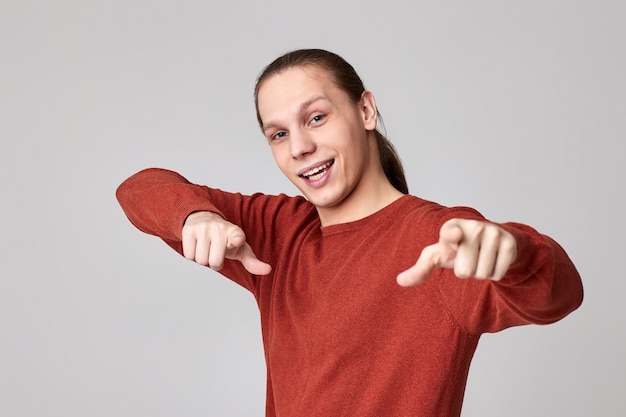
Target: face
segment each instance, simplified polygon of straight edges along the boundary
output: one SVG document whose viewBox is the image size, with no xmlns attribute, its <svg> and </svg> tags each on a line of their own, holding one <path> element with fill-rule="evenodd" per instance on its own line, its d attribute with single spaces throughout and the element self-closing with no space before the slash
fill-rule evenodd
<svg viewBox="0 0 626 417">
<path fill-rule="evenodd" d="M 376 188 L 369 186 L 384 178 L 378 157 L 374 133 L 376 125 L 376 110 L 373 96 L 368 92 L 363 94 L 359 103 L 354 103 L 343 90 L 339 89 L 323 69 L 308 66 L 288 69 L 265 80 L 261 86 L 258 95 L 258 107 L 264 133 L 269 143 L 277 165 L 288 178 L 318 210 L 320 215 L 362 204 Z"/>
</svg>

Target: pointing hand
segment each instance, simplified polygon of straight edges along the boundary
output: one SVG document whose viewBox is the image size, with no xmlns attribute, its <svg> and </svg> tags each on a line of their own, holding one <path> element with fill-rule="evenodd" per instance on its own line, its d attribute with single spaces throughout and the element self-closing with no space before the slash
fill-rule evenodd
<svg viewBox="0 0 626 417">
<path fill-rule="evenodd" d="M 218 272 L 223 266 L 225 259 L 232 259 L 241 262 L 245 269 L 249 272 L 256 275 L 268 275 L 271 271 L 271 266 L 259 260 L 246 240 L 245 232 L 239 227 L 225 220 L 220 216 L 212 212 L 203 211 L 190 214 L 185 221 L 182 232 L 183 255 L 188 259 L 202 265 L 207 265 Z"/>
<path fill-rule="evenodd" d="M 438 242 L 424 248 L 415 265 L 397 276 L 398 285 L 411 286 L 423 283 L 427 280 L 435 268 L 444 268 L 453 269 L 456 276 L 460 278 L 466 278 L 487 279 L 495 281 L 501 280 L 517 256 L 517 243 L 513 235 L 496 225 L 481 221 L 461 219 L 452 219 L 443 224 L 440 230 L 440 237 Z"/>
</svg>

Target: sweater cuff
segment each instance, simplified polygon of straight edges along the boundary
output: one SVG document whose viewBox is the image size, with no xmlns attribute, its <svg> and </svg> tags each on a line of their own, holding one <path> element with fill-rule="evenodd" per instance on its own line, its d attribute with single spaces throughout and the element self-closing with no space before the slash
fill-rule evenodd
<svg viewBox="0 0 626 417">
<path fill-rule="evenodd" d="M 190 200 L 179 199 L 171 216 L 170 230 L 175 231 L 178 238 L 182 240 L 182 228 L 188 216 L 196 212 L 205 211 L 212 212 L 217 214 L 224 218 L 224 215 L 213 205 L 205 199 L 200 199 L 189 201 Z"/>
<path fill-rule="evenodd" d="M 498 225 L 513 235 L 516 240 L 517 246 L 517 255 L 515 260 L 510 266 L 506 274 L 497 284 L 505 286 L 517 285 L 535 274 L 545 263 L 551 253 L 549 245 L 545 241 L 542 235 L 530 226 L 517 223 L 506 223 Z"/>
</svg>

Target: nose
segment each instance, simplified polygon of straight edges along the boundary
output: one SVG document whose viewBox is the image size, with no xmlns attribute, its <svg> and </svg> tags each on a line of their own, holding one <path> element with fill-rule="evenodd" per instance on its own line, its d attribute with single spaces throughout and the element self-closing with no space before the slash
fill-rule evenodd
<svg viewBox="0 0 626 417">
<path fill-rule="evenodd" d="M 293 132 L 293 130 L 290 134 L 290 151 L 293 158 L 297 160 L 302 158 L 314 152 L 316 148 L 315 143 L 310 136 L 307 131 L 301 131 Z"/>
</svg>

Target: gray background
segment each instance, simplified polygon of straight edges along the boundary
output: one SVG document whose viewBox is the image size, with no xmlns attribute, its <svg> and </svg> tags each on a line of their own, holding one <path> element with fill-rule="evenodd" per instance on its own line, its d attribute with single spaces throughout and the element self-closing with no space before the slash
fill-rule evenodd
<svg viewBox="0 0 626 417">
<path fill-rule="evenodd" d="M 264 408 L 264 367 L 257 310 L 251 295 L 213 272 L 184 260 L 155 238 L 140 233 L 129 224 L 114 199 L 115 188 L 125 177 L 147 166 L 175 169 L 193 181 L 244 192 L 296 193 L 276 168 L 255 121 L 251 90 L 259 70 L 282 52 L 301 47 L 321 47 L 336 51 L 352 62 L 376 97 L 390 136 L 403 157 L 412 193 L 449 205 L 471 205 L 493 220 L 525 222 L 560 241 L 584 277 L 586 300 L 580 309 L 556 325 L 515 328 L 482 339 L 471 370 L 463 416 L 617 416 L 624 411 L 626 284 L 623 276 L 625 219 L 619 205 L 624 197 L 626 109 L 626 3 L 619 1 L 490 1 L 457 2 L 383 1 L 211 1 L 0 1 L 0 6 L 0 150 L 2 231 L 0 309 L 0 415 L 11 416 L 261 416 Z"/>
</svg>

